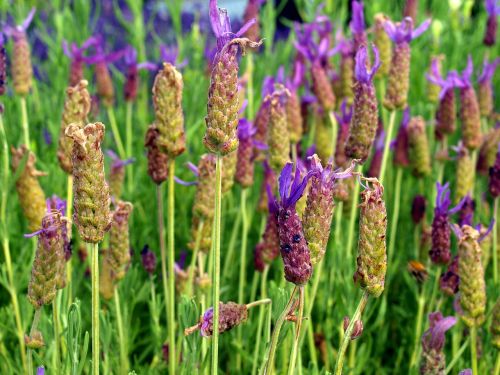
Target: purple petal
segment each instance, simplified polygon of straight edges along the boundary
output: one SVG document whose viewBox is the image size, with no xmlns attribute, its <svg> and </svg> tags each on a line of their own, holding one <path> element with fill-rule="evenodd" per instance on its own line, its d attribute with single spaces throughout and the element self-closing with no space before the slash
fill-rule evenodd
<svg viewBox="0 0 500 375">
<path fill-rule="evenodd" d="M 30 11 L 28 15 L 19 27 L 20 31 L 26 31 L 32 21 L 36 11 L 36 9 L 34 6 Z"/>
<path fill-rule="evenodd" d="M 234 36 L 239 37 L 245 34 L 247 30 L 257 22 L 256 19 L 251 19 L 243 25 L 237 33 L 234 34 L 236 35 Z"/>
<path fill-rule="evenodd" d="M 363 10 L 363 3 L 359 1 L 352 1 L 352 20 L 350 24 L 350 28 L 353 34 L 360 34 L 364 32 L 365 30 L 365 24 Z"/>
<path fill-rule="evenodd" d="M 191 186 L 196 185 L 199 183 L 196 181 L 185 181 L 176 176 L 174 176 L 174 178 L 175 182 L 181 185 L 186 186 Z"/>
<path fill-rule="evenodd" d="M 430 19 L 426 19 L 425 21 L 411 33 L 411 40 L 412 40 L 418 37 L 428 29 L 430 25 L 432 20 Z"/>
<path fill-rule="evenodd" d="M 151 62 L 145 61 L 146 62 L 139 63 L 137 66 L 138 69 L 143 69 L 151 71 L 155 71 L 158 69 L 158 65 Z"/>
<path fill-rule="evenodd" d="M 197 178 L 199 176 L 199 172 L 198 167 L 191 162 L 187 162 L 186 165 L 193 173 Z"/>
</svg>

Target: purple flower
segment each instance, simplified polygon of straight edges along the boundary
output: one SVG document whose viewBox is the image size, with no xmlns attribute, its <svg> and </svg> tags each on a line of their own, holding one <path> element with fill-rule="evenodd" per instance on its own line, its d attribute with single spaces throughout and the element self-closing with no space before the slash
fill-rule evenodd
<svg viewBox="0 0 500 375">
<path fill-rule="evenodd" d="M 251 138 L 256 132 L 256 128 L 254 128 L 252 122 L 244 118 L 239 119 L 239 123 L 237 131 L 238 138 L 241 140 L 245 140 Z"/>
<path fill-rule="evenodd" d="M 415 29 L 413 29 L 413 20 L 409 17 L 405 17 L 401 22 L 396 24 L 389 20 L 384 23 L 384 27 L 387 34 L 392 41 L 398 44 L 403 43 L 408 43 L 419 36 L 426 31 L 429 27 L 431 23 L 431 19 L 428 19 Z"/>
<path fill-rule="evenodd" d="M 278 181 L 279 183 L 280 207 L 284 209 L 295 207 L 296 202 L 301 198 L 307 185 L 307 183 L 311 175 L 309 172 L 301 181 L 301 173 L 299 168 L 296 169 L 294 177 L 292 175 L 293 167 L 293 163 L 287 163 L 283 169 L 279 177 Z"/>
<path fill-rule="evenodd" d="M 45 370 L 43 366 L 41 366 L 37 368 L 37 375 L 45 375 Z"/>
<path fill-rule="evenodd" d="M 4 32 L 7 36 L 11 37 L 16 41 L 24 37 L 26 31 L 30 25 L 32 21 L 36 11 L 36 7 L 33 7 L 30 11 L 27 17 L 23 20 L 21 24 L 14 26 L 6 25 L 4 28 Z"/>
<path fill-rule="evenodd" d="M 94 56 L 92 56 L 85 58 L 85 62 L 89 64 L 96 64 L 103 63 L 108 64 L 116 61 L 122 58 L 126 53 L 128 49 L 123 49 L 106 54 L 104 47 L 104 38 L 101 36 L 96 36 L 96 40 L 93 44 L 96 52 Z"/>
<path fill-rule="evenodd" d="M 178 55 L 178 47 L 174 45 L 172 46 L 168 46 L 163 44 L 161 45 L 160 46 L 160 54 L 162 62 L 167 62 L 173 65 L 178 69 L 180 69 L 184 67 L 188 64 L 188 60 L 184 59 L 181 63 L 177 63 Z M 212 58 L 213 60 L 213 55 Z"/>
<path fill-rule="evenodd" d="M 500 2 L 497 0 L 485 0 L 485 9 L 489 16 L 495 16 L 500 15 Z"/>
<path fill-rule="evenodd" d="M 355 61 L 355 77 L 358 82 L 365 83 L 367 84 L 371 82 L 376 72 L 380 68 L 381 63 L 378 50 L 375 45 L 372 45 L 372 49 L 374 54 L 374 66 L 368 71 L 367 64 L 368 53 L 365 46 L 361 46 L 356 54 Z"/>
<path fill-rule="evenodd" d="M 349 107 L 346 101 L 347 100 L 343 100 L 340 107 L 340 112 L 335 112 L 335 116 L 337 120 L 338 123 L 342 125 L 347 124 L 348 127 L 350 123 L 353 113 L 353 109 L 352 105 L 350 106 Z"/>
<path fill-rule="evenodd" d="M 49 146 L 53 145 L 52 144 L 52 135 L 49 130 L 48 128 L 44 127 L 42 130 L 42 132 L 45 144 Z"/>
<path fill-rule="evenodd" d="M 433 59 L 431 66 L 431 74 L 426 74 L 426 79 L 430 82 L 441 87 L 441 90 L 439 96 L 439 98 L 441 101 L 449 90 L 453 90 L 453 88 L 458 87 L 460 83 L 460 77 L 456 71 L 450 71 L 446 79 L 443 79 L 439 71 L 439 59 Z"/>
<path fill-rule="evenodd" d="M 60 198 L 56 195 L 54 195 L 46 200 L 47 211 L 56 210 L 62 215 L 60 216 L 66 216 L 67 208 L 67 204 L 66 200 Z M 62 229 L 62 233 L 64 245 L 63 244 L 64 252 L 66 261 L 70 259 L 72 254 L 72 245 L 68 233 L 68 229 L 66 225 Z"/>
<path fill-rule="evenodd" d="M 365 25 L 363 3 L 360 1 L 353 0 L 355 1 L 352 1 L 352 19 L 349 25 L 350 29 L 353 34 L 363 34 L 365 31 Z"/>
<path fill-rule="evenodd" d="M 200 327 L 200 335 L 204 337 L 209 337 L 211 336 L 213 316 L 213 307 L 211 307 L 203 314 L 202 321 Z"/>
<path fill-rule="evenodd" d="M 74 41 L 70 44 L 65 40 L 63 40 L 62 45 L 63 50 L 64 54 L 68 57 L 73 61 L 78 61 L 83 63 L 85 60 L 84 51 L 90 47 L 97 44 L 100 38 L 92 36 L 82 43 L 80 48 Z"/>
<path fill-rule="evenodd" d="M 141 253 L 141 258 L 142 264 L 144 268 L 150 275 L 154 274 L 157 263 L 157 259 L 155 253 L 151 251 L 148 245 L 145 245 L 142 250 Z"/>
<path fill-rule="evenodd" d="M 460 89 L 473 87 L 472 86 L 472 82 L 473 66 L 473 62 L 471 56 L 469 54 L 466 67 L 462 72 L 461 76 L 458 76 L 457 83 L 457 87 L 461 88 Z"/>
<path fill-rule="evenodd" d="M 441 215 L 452 215 L 456 213 L 460 210 L 464 203 L 464 198 L 454 208 L 448 209 L 451 204 L 450 194 L 449 183 L 442 185 L 438 182 L 436 183 L 437 189 L 437 194 L 436 201 L 435 212 Z"/>
<path fill-rule="evenodd" d="M 238 32 L 234 33 L 232 32 L 229 17 L 226 9 L 218 8 L 217 4 L 217 0 L 209 0 L 209 15 L 212 29 L 217 39 L 217 51 L 220 52 L 224 47 L 228 43 L 235 38 L 241 37 L 256 21 L 255 19 L 248 21 Z"/>
<path fill-rule="evenodd" d="M 335 54 L 339 53 L 343 56 L 351 56 L 353 55 L 354 47 L 353 42 L 350 40 L 345 38 L 341 30 L 338 30 L 335 37 L 335 46 L 333 49 L 333 54 Z"/>
<path fill-rule="evenodd" d="M 135 162 L 135 158 L 131 158 L 123 160 L 119 158 L 119 157 L 115 152 L 111 150 L 107 150 L 106 153 L 111 159 L 112 160 L 111 169 L 112 171 L 116 171 L 121 169 L 125 166 Z"/>
<path fill-rule="evenodd" d="M 424 351 L 428 352 L 432 350 L 436 351 L 441 352 L 444 346 L 445 340 L 445 333 L 452 327 L 456 324 L 456 317 L 450 316 L 444 318 L 441 312 L 435 312 L 430 314 L 429 315 L 429 323 L 430 328 L 423 334 L 422 339 L 422 344 Z"/>
<path fill-rule="evenodd" d="M 473 375 L 472 370 L 473 369 L 463 369 L 465 370 L 461 370 L 458 375 Z"/>
<path fill-rule="evenodd" d="M 479 84 L 486 84 L 490 85 L 496 69 L 497 67 L 500 63 L 500 58 L 496 58 L 493 62 L 489 63 L 487 59 L 484 60 L 483 65 L 483 69 L 480 75 L 477 80 Z"/>
</svg>

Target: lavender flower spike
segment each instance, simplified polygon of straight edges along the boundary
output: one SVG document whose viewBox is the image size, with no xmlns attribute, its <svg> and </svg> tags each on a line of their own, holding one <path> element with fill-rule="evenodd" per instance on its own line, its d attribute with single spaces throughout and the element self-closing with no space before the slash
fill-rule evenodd
<svg viewBox="0 0 500 375">
<path fill-rule="evenodd" d="M 351 31 L 353 36 L 354 46 L 354 51 L 358 51 L 361 46 L 366 46 L 367 42 L 367 38 L 365 28 L 364 11 L 363 2 L 354 0 L 352 3 L 352 19 L 349 25 Z"/>
<path fill-rule="evenodd" d="M 493 94 L 492 79 L 494 75 L 495 71 L 497 67 L 500 63 L 500 58 L 496 58 L 492 63 L 488 63 L 487 59 L 484 60 L 483 65 L 483 69 L 477 81 L 478 83 L 478 96 L 480 112 L 481 116 L 489 117 L 493 110 Z"/>
<path fill-rule="evenodd" d="M 107 150 L 107 155 L 111 158 L 112 162 L 110 170 L 109 179 L 110 193 L 115 199 L 119 199 L 121 195 L 124 180 L 125 176 L 125 166 L 131 164 L 136 160 L 134 158 L 130 158 L 125 160 L 121 160 L 115 152 L 111 150 Z"/>
<path fill-rule="evenodd" d="M 303 194 L 310 176 L 309 174 L 301 180 L 300 175 L 300 169 L 296 168 L 295 176 L 292 176 L 293 163 L 287 163 L 280 174 L 279 181 L 279 186 L 280 202 L 274 202 L 275 207 L 278 211 L 278 231 L 280 243 L 280 249 L 284 264 L 285 279 L 297 285 L 304 285 L 308 281 L 312 274 L 312 268 L 309 249 L 305 239 L 302 224 L 294 206 Z"/>
<path fill-rule="evenodd" d="M 95 37 L 91 37 L 82 43 L 81 48 L 75 43 L 68 44 L 67 40 L 63 40 L 62 45 L 63 51 L 65 55 L 71 59 L 70 73 L 69 78 L 69 86 L 74 86 L 78 84 L 84 77 L 83 72 L 83 68 L 86 61 L 84 55 L 84 51 L 88 48 L 98 43 L 100 38 Z"/>
<path fill-rule="evenodd" d="M 400 23 L 395 24 L 388 20 L 384 23 L 384 27 L 391 40 L 395 43 L 393 53 L 391 66 L 388 79 L 389 81 L 384 102 L 384 106 L 390 110 L 406 108 L 409 88 L 410 60 L 411 53 L 409 43 L 426 31 L 432 21 L 429 19 L 425 21 L 417 28 L 413 30 L 413 22 L 411 18 L 405 17 Z"/>
<path fill-rule="evenodd" d="M 238 139 L 236 135 L 236 130 L 239 116 L 238 112 L 240 108 L 238 94 L 238 72 L 239 68 L 237 56 L 240 49 L 244 52 L 247 46 L 253 48 L 258 47 L 262 42 L 253 42 L 246 38 L 240 38 L 256 20 L 247 23 L 236 33 L 232 33 L 228 15 L 226 10 L 217 7 L 217 0 L 210 0 L 209 7 L 209 12 L 212 28 L 217 39 L 217 53 L 214 60 L 208 96 L 206 123 L 206 133 L 203 141 L 206 147 L 210 152 L 225 155 L 235 151 L 238 146 Z"/>
<path fill-rule="evenodd" d="M 463 198 L 454 208 L 450 209 L 451 201 L 450 196 L 449 183 L 442 185 L 437 181 L 437 194 L 432 227 L 432 245 L 429 252 L 432 262 L 440 264 L 447 264 L 450 260 L 451 256 L 450 247 L 450 229 L 449 216 L 459 211 L 464 203 Z"/>
<path fill-rule="evenodd" d="M 446 366 L 445 355 L 443 351 L 445 340 L 445 333 L 458 322 L 454 316 L 444 317 L 440 312 L 429 313 L 430 328 L 422 335 L 422 361 L 420 369 L 420 373 L 426 375 L 443 373 Z"/>
<path fill-rule="evenodd" d="M 380 60 L 377 48 L 373 44 L 374 60 L 374 65 L 371 70 L 367 70 L 367 48 L 363 46 L 359 49 L 356 55 L 355 78 L 357 82 L 355 86 L 355 95 L 353 111 L 353 115 L 351 123 L 350 132 L 346 145 L 346 155 L 351 158 L 356 159 L 361 159 L 362 162 L 367 159 L 372 144 L 375 137 L 376 131 L 378 124 L 378 107 L 373 82 L 373 78 L 380 65 Z"/>
<path fill-rule="evenodd" d="M 500 13 L 500 2 L 497 0 L 485 0 L 485 6 L 488 16 L 485 33 L 483 41 L 484 44 L 489 47 L 496 45 L 496 35 L 498 27 L 498 20 L 497 18 Z"/>
<path fill-rule="evenodd" d="M 150 62 L 145 62 L 138 64 L 137 59 L 137 53 L 136 49 L 129 45 L 125 48 L 124 55 L 124 59 L 126 66 L 126 80 L 124 86 L 124 95 L 125 101 L 130 102 L 134 102 L 137 95 L 137 91 L 139 83 L 139 79 L 138 72 L 141 69 L 146 69 L 152 71 L 156 70 L 157 66 Z"/>
</svg>

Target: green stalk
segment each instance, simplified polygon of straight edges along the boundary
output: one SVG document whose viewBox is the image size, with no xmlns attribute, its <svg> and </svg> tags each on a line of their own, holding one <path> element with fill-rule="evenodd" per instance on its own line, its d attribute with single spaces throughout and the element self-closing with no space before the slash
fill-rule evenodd
<svg viewBox="0 0 500 375">
<path fill-rule="evenodd" d="M 400 167 L 396 167 L 396 176 L 395 187 L 393 213 L 391 218 L 390 237 L 389 243 L 388 256 L 389 264 L 393 264 L 391 262 L 394 251 L 396 239 L 396 234 L 399 216 L 400 204 L 400 200 L 402 179 L 403 169 Z"/>
<path fill-rule="evenodd" d="M 238 303 L 243 305 L 244 297 L 244 289 L 246 278 L 246 250 L 247 246 L 248 226 L 248 218 L 246 210 L 247 191 L 246 187 L 241 190 L 241 208 L 240 208 L 242 219 L 242 224 L 240 258 L 239 286 L 238 291 Z M 242 327 L 240 324 L 237 329 L 237 342 L 240 348 L 242 348 Z M 241 371 L 241 356 L 239 350 L 236 357 L 236 371 L 239 372 Z"/>
<path fill-rule="evenodd" d="M 466 340 L 455 355 L 454 356 L 448 365 L 445 370 L 444 375 L 447 375 L 453 368 L 456 363 L 461 358 L 463 353 L 469 344 L 470 339 L 468 337 Z"/>
<path fill-rule="evenodd" d="M 2 228 L 2 244 L 9 286 L 8 290 L 11 297 L 12 305 L 14 313 L 16 328 L 24 373 L 27 373 L 27 362 L 25 349 L 24 334 L 17 295 L 17 293 L 14 282 L 14 275 L 10 251 L 10 243 L 7 228 L 7 218 L 6 213 L 8 194 L 8 189 L 10 168 L 9 167 L 9 153 L 7 140 L 4 127 L 2 114 L 0 114 L 0 132 L 2 139 L 3 168 L 2 183 L 4 187 L 1 194 L 2 199 L 0 209 L 0 222 L 3 223 Z"/>
<path fill-rule="evenodd" d="M 156 296 L 155 282 L 152 276 L 150 276 L 151 301 L 151 313 L 153 324 L 154 329 L 153 329 L 155 341 L 155 347 L 157 343 L 158 344 L 159 333 L 160 331 L 159 318 L 157 313 Z"/>
<path fill-rule="evenodd" d="M 259 314 L 257 330 L 256 335 L 256 339 L 253 357 L 252 375 L 256 375 L 257 371 L 257 366 L 259 362 L 260 355 L 260 351 L 261 333 L 263 328 L 265 309 L 264 305 L 260 309 Z M 269 269 L 269 265 L 266 265 L 263 271 L 261 279 L 261 297 L 265 299 L 267 295 L 266 291 L 267 285 L 267 280 Z"/>
<path fill-rule="evenodd" d="M 352 250 L 354 239 L 354 234 L 356 219 L 356 213 L 358 206 L 360 188 L 360 184 L 356 182 L 354 190 L 352 202 L 350 216 L 349 220 L 348 235 L 347 245 L 346 250 L 349 263 L 352 257 Z M 362 173 L 362 165 L 358 165 L 355 172 Z"/>
<path fill-rule="evenodd" d="M 470 328 L 470 349 L 471 355 L 472 371 L 472 375 L 479 375 L 478 369 L 477 358 L 477 328 L 475 325 Z"/>
<path fill-rule="evenodd" d="M 389 149 L 393 134 L 395 122 L 396 112 L 396 110 L 392 110 L 390 114 L 389 126 L 388 127 L 384 146 L 382 162 L 380 172 L 380 183 L 383 184 L 385 176 L 385 174 L 389 153 Z"/>
<path fill-rule="evenodd" d="M 295 286 L 291 294 L 288 302 L 283 311 L 277 320 L 275 324 L 271 339 L 271 341 L 267 356 L 265 363 L 264 371 L 264 375 L 271 375 L 273 371 L 274 365 L 274 359 L 278 341 L 279 335 L 284 322 L 292 306 L 294 301 L 294 297 L 299 287 Z"/>
<path fill-rule="evenodd" d="M 221 236 L 221 181 L 222 159 L 221 155 L 217 153 L 216 160 L 216 182 L 215 205 L 214 230 L 214 246 L 213 269 L 213 335 L 211 373 L 216 375 L 218 372 L 218 354 L 219 332 L 219 312 L 220 290 L 220 258 Z"/>
<path fill-rule="evenodd" d="M 55 371 L 57 374 L 61 372 L 59 370 L 60 368 L 60 350 L 59 327 L 59 322 L 57 304 L 57 295 L 60 293 L 57 293 L 56 296 L 52 302 L 53 313 L 54 335 L 55 346 L 54 355 Z"/>
<path fill-rule="evenodd" d="M 339 350 L 335 370 L 334 375 L 341 375 L 346 352 L 348 345 L 351 340 L 351 337 L 355 322 L 360 319 L 360 318 L 369 298 L 369 295 L 367 291 L 363 291 L 362 296 L 354 313 L 344 334 L 343 340 Z"/>
<path fill-rule="evenodd" d="M 92 299 L 92 366 L 94 375 L 99 375 L 99 365 L 100 353 L 99 344 L 100 346 L 99 337 L 99 305 L 100 301 L 99 288 L 99 271 L 98 248 L 98 244 L 97 243 L 93 244 L 90 244 L 92 255 L 91 275 Z"/>
<path fill-rule="evenodd" d="M 107 107 L 107 111 L 108 117 L 112 130 L 114 140 L 115 140 L 119 156 L 121 159 L 125 159 L 126 155 L 122 140 L 120 135 L 115 116 L 113 106 L 112 107 L 111 105 Z"/>
<path fill-rule="evenodd" d="M 291 356 L 288 371 L 288 375 L 293 375 L 295 371 L 295 366 L 299 345 L 299 340 L 300 342 L 302 324 L 304 308 L 305 299 L 304 294 L 304 286 L 299 286 L 299 302 L 297 319 L 296 326 L 296 330 L 292 348 Z"/>
<path fill-rule="evenodd" d="M 38 307 L 35 311 L 29 336 L 32 337 L 36 330 L 38 326 L 40 320 L 42 309 L 42 307 Z M 27 354 L 27 359 L 28 373 L 29 375 L 33 375 L 33 366 L 32 349 L 28 347 Z"/>
<path fill-rule="evenodd" d="M 22 127 L 23 131 L 24 143 L 28 149 L 31 149 L 30 140 L 29 126 L 28 119 L 27 108 L 26 97 L 21 95 L 20 99 L 21 111 L 21 117 Z"/>
<path fill-rule="evenodd" d="M 117 324 L 119 340 L 120 362 L 121 374 L 128 374 L 128 361 L 126 345 L 124 333 L 123 328 L 123 324 L 120 303 L 119 292 L 119 288 L 117 287 L 114 293 L 114 299 L 116 315 Z"/>
<path fill-rule="evenodd" d="M 330 111 L 328 115 L 329 116 L 329 120 L 332 128 L 332 157 L 334 157 L 335 156 L 337 139 L 338 128 L 338 124 L 335 116 L 334 115 L 333 111 Z"/>
<path fill-rule="evenodd" d="M 410 361 L 410 368 L 413 368 L 417 363 L 420 339 L 421 339 L 422 322 L 424 313 L 425 301 L 425 297 L 423 287 L 417 299 L 418 309 L 416 322 L 414 340 L 414 344 L 412 353 Z"/>
<path fill-rule="evenodd" d="M 498 257 L 497 253 L 498 227 L 497 222 L 498 206 L 498 197 L 495 197 L 494 202 L 494 214 L 493 218 L 495 221 L 493 228 L 493 244 L 492 248 L 493 252 L 493 273 L 494 285 L 497 285 L 498 281 Z"/>
<path fill-rule="evenodd" d="M 222 274 L 226 279 L 228 277 L 228 273 L 232 270 L 233 263 L 232 262 L 234 254 L 235 248 L 238 232 L 239 227 L 242 220 L 241 210 L 238 210 L 234 224 L 232 228 L 230 239 L 227 252 L 225 256 L 225 261 Z"/>
<path fill-rule="evenodd" d="M 133 153 L 132 150 L 132 136 L 133 138 L 132 129 L 132 122 L 133 102 L 127 100 L 126 107 L 126 153 L 127 157 L 131 157 Z M 127 185 L 129 193 L 132 191 L 133 173 L 133 169 L 134 168 L 130 167 L 127 173 Z"/>
<path fill-rule="evenodd" d="M 195 246 L 193 251 L 188 273 L 187 285 L 187 289 L 186 294 L 191 297 L 193 290 L 192 290 L 195 267 L 198 256 L 201 239 L 201 236 L 204 224 L 204 220 L 200 220 L 197 230 L 196 235 L 195 242 Z M 202 268 L 198 276 L 201 277 L 202 275 Z"/>
<path fill-rule="evenodd" d="M 175 217 L 174 212 L 175 208 L 174 204 L 174 193 L 175 183 L 174 179 L 175 175 L 175 158 L 169 164 L 168 201 L 168 271 L 167 275 L 168 279 L 168 299 L 167 309 L 169 345 L 169 370 L 170 374 L 175 374 L 176 359 L 175 344 L 175 273 L 174 264 L 175 258 L 174 219 Z"/>
<path fill-rule="evenodd" d="M 494 371 L 494 375 L 499 375 L 500 373 L 500 355 L 497 354 L 497 355 Z"/>
</svg>

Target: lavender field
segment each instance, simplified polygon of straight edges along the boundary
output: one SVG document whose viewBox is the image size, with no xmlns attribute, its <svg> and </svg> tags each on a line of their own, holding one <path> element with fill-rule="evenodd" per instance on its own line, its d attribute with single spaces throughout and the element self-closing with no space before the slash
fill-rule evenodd
<svg viewBox="0 0 500 375">
<path fill-rule="evenodd" d="M 0 374 L 42 375 L 127 374 L 231 374 L 272 375 L 345 374 L 500 375 L 499 197 L 500 193 L 500 85 L 499 0 L 70 0 L 0 0 Z"/>
</svg>

